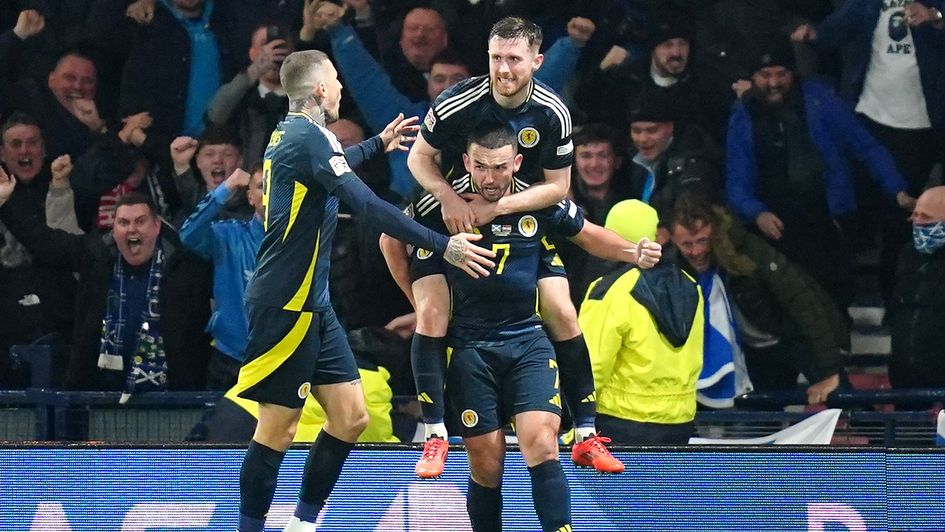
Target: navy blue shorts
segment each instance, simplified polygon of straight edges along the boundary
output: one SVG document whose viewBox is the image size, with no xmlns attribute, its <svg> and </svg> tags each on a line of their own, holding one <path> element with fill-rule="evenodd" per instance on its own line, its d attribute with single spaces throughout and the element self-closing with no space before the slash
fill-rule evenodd
<svg viewBox="0 0 945 532">
<path fill-rule="evenodd" d="M 465 437 L 475 436 L 501 429 L 516 414 L 531 411 L 546 411 L 561 415 L 557 362 L 552 345 L 542 329 L 518 339 L 499 343 L 481 343 L 454 349 L 448 366 L 446 384 L 446 424 L 450 433 Z"/>
<path fill-rule="evenodd" d="M 270 306 L 247 304 L 250 330 L 245 360 L 241 369 L 237 385 L 242 391 L 238 396 L 260 402 L 280 405 L 290 408 L 301 408 L 313 386 L 355 381 L 360 378 L 356 362 L 345 333 L 333 310 L 317 312 L 304 312 L 288 311 Z"/>
</svg>

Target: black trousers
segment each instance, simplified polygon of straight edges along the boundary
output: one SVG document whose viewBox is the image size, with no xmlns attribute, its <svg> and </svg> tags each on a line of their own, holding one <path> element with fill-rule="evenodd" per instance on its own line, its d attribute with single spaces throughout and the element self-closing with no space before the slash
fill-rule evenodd
<svg viewBox="0 0 945 532">
<path fill-rule="evenodd" d="M 614 444 L 625 445 L 686 445 L 694 432 L 694 421 L 678 424 L 664 424 L 640 422 L 622 419 L 599 413 L 596 419 L 597 428 L 601 436 L 609 437 Z"/>
</svg>

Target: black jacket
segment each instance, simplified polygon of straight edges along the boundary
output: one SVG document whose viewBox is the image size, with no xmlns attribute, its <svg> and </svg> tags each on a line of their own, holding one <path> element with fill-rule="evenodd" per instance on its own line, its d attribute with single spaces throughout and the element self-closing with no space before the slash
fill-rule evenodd
<svg viewBox="0 0 945 532">
<path fill-rule="evenodd" d="M 167 138 L 168 142 L 180 133 L 183 122 L 190 75 L 191 50 L 190 39 L 186 31 L 163 3 L 157 2 L 152 22 L 146 26 L 138 26 L 128 59 L 124 69 L 121 86 L 120 116 L 125 116 L 144 111 L 149 111 L 154 122 L 148 135 L 157 133 Z M 231 25 L 227 1 L 216 0 L 209 24 L 220 48 L 222 80 L 230 80 L 237 70 L 230 61 L 233 56 L 230 43 Z"/>
<path fill-rule="evenodd" d="M 120 257 L 113 242 L 106 242 L 99 234 L 73 235 L 46 227 L 34 213 L 22 191 L 18 189 L 0 209 L 0 219 L 31 253 L 36 263 L 59 267 L 79 273 L 73 341 L 68 371 L 65 380 L 66 386 L 72 389 L 120 389 L 124 375 L 117 376 L 115 372 L 98 370 L 97 363 L 100 347 L 102 323 L 114 264 Z M 168 366 L 168 385 L 170 389 L 202 389 L 205 383 L 207 363 L 210 351 L 210 337 L 203 331 L 210 314 L 209 304 L 211 295 L 210 265 L 184 250 L 174 232 L 165 226 L 162 230 L 160 240 L 167 257 L 160 293 L 161 326 Z"/>
<path fill-rule="evenodd" d="M 902 251 L 897 269 L 895 289 L 890 303 L 888 320 L 892 335 L 892 354 L 889 366 L 890 383 L 896 388 L 922 387 L 945 387 L 945 337 L 942 333 L 942 326 L 945 321 L 945 250 L 940 250 L 931 255 L 919 254 L 910 243 Z"/>
<path fill-rule="evenodd" d="M 696 126 L 689 126 L 684 129 L 677 128 L 677 133 L 665 152 L 660 156 L 656 172 L 654 189 L 648 203 L 657 211 L 662 224 L 667 221 L 677 199 L 685 192 L 697 192 L 715 200 L 723 197 L 721 180 L 722 166 L 720 149 L 704 131 Z M 627 159 L 630 172 L 630 198 L 641 198 L 648 173 L 646 169 L 633 161 L 635 150 Z"/>
</svg>

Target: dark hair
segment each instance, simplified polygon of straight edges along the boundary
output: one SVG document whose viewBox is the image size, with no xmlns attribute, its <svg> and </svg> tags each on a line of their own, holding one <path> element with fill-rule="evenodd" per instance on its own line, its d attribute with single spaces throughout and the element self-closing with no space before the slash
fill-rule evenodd
<svg viewBox="0 0 945 532">
<path fill-rule="evenodd" d="M 261 160 L 253 164 L 251 168 L 250 169 L 249 173 L 251 176 L 256 173 L 262 171 L 264 167 L 264 162 Z"/>
<path fill-rule="evenodd" d="M 455 49 L 450 47 L 446 47 L 434 56 L 430 62 L 431 67 L 436 64 L 444 64 L 464 67 L 467 71 L 471 71 L 469 64 L 465 57 Z"/>
<path fill-rule="evenodd" d="M 515 17 L 506 17 L 493 25 L 489 35 L 489 40 L 495 38 L 515 40 L 520 39 L 525 39 L 530 48 L 539 48 L 543 40 L 543 36 L 541 28 L 536 24 L 523 18 Z"/>
<path fill-rule="evenodd" d="M 700 225 L 709 225 L 715 227 L 718 225 L 718 217 L 713 208 L 713 204 L 710 198 L 702 194 L 695 192 L 685 192 L 677 200 L 670 214 L 668 222 L 666 226 L 672 231 L 677 224 L 688 230 L 693 231 Z"/>
<path fill-rule="evenodd" d="M 242 143 L 241 139 L 237 133 L 233 128 L 223 126 L 209 125 L 204 131 L 199 138 L 196 152 L 199 152 L 205 145 L 221 145 L 226 144 L 234 146 L 242 152 Z"/>
<path fill-rule="evenodd" d="M 517 153 L 517 141 L 515 132 L 509 125 L 491 122 L 487 122 L 478 125 L 470 134 L 467 138 L 466 149 L 468 150 L 473 143 L 488 149 L 498 149 L 508 145 L 513 145 L 513 151 Z"/>
<path fill-rule="evenodd" d="M 75 47 L 66 49 L 59 54 L 54 65 L 53 70 L 57 69 L 68 57 L 74 57 L 91 62 L 95 68 L 96 76 L 98 75 L 98 64 L 93 52 L 83 47 Z"/>
<path fill-rule="evenodd" d="M 18 125 L 35 126 L 42 132 L 42 128 L 39 122 L 30 115 L 20 112 L 15 112 L 9 116 L 9 117 L 0 128 L 0 141 L 8 130 Z"/>
<path fill-rule="evenodd" d="M 117 201 L 115 206 L 116 214 L 118 208 L 122 206 L 146 205 L 152 217 L 158 217 L 156 206 L 150 197 L 139 192 L 132 191 L 120 197 Z"/>
<path fill-rule="evenodd" d="M 617 132 L 614 128 L 604 123 L 589 123 L 574 132 L 573 141 L 575 147 L 593 143 L 605 142 L 609 144 L 614 154 L 618 156 L 622 155 L 626 147 L 622 137 Z"/>
</svg>

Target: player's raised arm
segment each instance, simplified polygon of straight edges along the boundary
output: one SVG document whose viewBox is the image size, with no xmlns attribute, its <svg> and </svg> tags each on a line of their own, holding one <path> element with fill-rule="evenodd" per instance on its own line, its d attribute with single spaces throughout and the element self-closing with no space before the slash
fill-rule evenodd
<svg viewBox="0 0 945 532">
<path fill-rule="evenodd" d="M 661 244 L 642 238 L 636 243 L 629 241 L 612 231 L 586 220 L 581 232 L 570 239 L 591 255 L 607 260 L 631 263 L 645 269 L 655 266 L 661 258 Z"/>
</svg>

